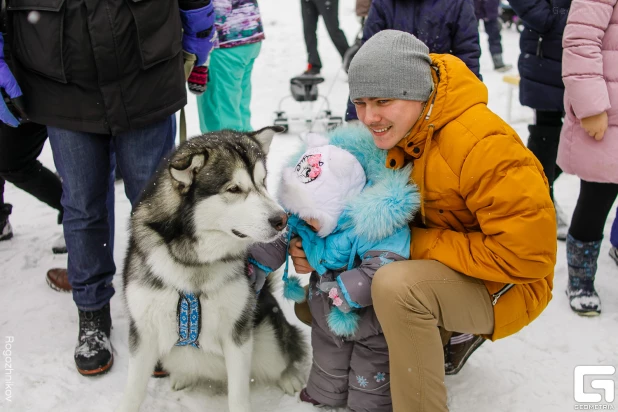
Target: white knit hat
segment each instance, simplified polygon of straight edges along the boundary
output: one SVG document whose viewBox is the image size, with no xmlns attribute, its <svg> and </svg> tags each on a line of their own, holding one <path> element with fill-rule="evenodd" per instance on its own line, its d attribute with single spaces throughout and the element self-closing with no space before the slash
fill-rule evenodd
<svg viewBox="0 0 618 412">
<path fill-rule="evenodd" d="M 328 235 L 336 228 L 338 220 L 345 207 L 348 200 L 361 192 L 366 183 L 366 176 L 360 163 L 352 154 L 345 150 L 332 145 L 323 145 L 310 148 L 303 153 L 295 166 L 284 168 L 278 195 L 279 201 L 284 208 L 304 219 L 314 218 L 318 220 L 321 226 L 318 235 L 324 237 Z"/>
</svg>

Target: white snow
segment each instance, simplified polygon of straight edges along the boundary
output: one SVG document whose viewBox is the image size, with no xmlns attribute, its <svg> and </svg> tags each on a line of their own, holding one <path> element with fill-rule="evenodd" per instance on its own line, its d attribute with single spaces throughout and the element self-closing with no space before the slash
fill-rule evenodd
<svg viewBox="0 0 618 412">
<path fill-rule="evenodd" d="M 77 312 L 70 295 L 53 291 L 45 283 L 44 274 L 49 268 L 66 266 L 66 256 L 52 256 L 51 244 L 60 232 L 55 211 L 9 184 L 4 197 L 15 206 L 10 219 L 16 236 L 12 240 L 0 243 L 0 335 L 3 350 L 4 370 L 0 372 L 0 411 L 20 411 L 105 412 L 114 410 L 120 400 L 125 383 L 128 361 L 128 325 L 121 298 L 121 277 L 117 275 L 114 282 L 117 292 L 111 303 L 114 329 L 111 337 L 116 363 L 109 373 L 100 377 L 81 377 L 74 368 L 73 353 L 77 337 Z M 559 242 L 553 301 L 538 319 L 516 335 L 481 347 L 457 376 L 446 378 L 451 411 L 514 411 L 563 412 L 575 409 L 573 371 L 576 365 L 618 365 L 618 267 L 608 256 L 609 240 L 603 242 L 596 285 L 604 306 L 602 316 L 594 318 L 580 317 L 570 311 L 565 292 L 567 274 L 564 242 Z M 259 0 L 267 36 L 253 73 L 253 126 L 257 128 L 271 124 L 280 99 L 289 93 L 289 79 L 305 69 L 306 59 L 298 0 Z M 142 411 L 226 411 L 226 396 L 210 394 L 206 391 L 171 392 L 168 379 L 151 379 Z M 319 38 L 325 83 L 319 86 L 321 93 L 328 95 L 334 114 L 343 115 L 347 94 L 346 74 L 340 69 L 340 59 L 320 21 Z M 295 412 L 315 410 L 274 388 L 253 388 L 252 397 L 253 411 Z M 501 116 L 506 117 L 508 85 L 502 82 L 502 74 L 494 73 L 487 49 L 486 35 L 482 33 L 482 73 L 490 92 L 489 106 Z M 116 184 L 116 227 L 115 258 L 120 274 L 128 238 L 126 231 L 129 209 L 122 184 Z M 286 155 L 295 151 L 299 141 L 295 134 L 277 136 L 274 140 L 269 161 L 270 187 L 275 188 L 280 164 Z M 573 213 L 579 189 L 578 178 L 564 175 L 555 183 L 556 198 L 567 214 Z M 527 140 L 527 124 L 532 122 L 533 111 L 519 106 L 516 91 L 513 96 L 512 124 L 523 140 Z M 360 24 L 354 14 L 354 0 L 340 0 L 340 16 L 343 28 L 351 43 Z M 517 33 L 514 29 L 503 29 L 504 59 L 516 67 L 519 50 Z M 189 134 L 199 134 L 195 98 L 190 94 L 187 117 Z M 282 306 L 288 319 L 308 331 L 294 316 L 291 304 L 283 301 Z M 47 144 L 40 159 L 48 167 L 54 168 L 50 150 Z M 613 217 L 613 210 L 605 229 L 607 238 Z M 14 384 L 7 386 L 9 373 Z M 600 392 L 587 386 L 587 392 Z M 618 373 L 611 378 L 618 382 Z M 618 407 L 616 400 L 611 406 Z"/>
</svg>

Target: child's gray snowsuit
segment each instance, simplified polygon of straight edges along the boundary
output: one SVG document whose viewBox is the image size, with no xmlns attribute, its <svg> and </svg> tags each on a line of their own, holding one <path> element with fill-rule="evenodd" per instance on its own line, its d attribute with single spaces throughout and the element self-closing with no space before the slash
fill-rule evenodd
<svg viewBox="0 0 618 412">
<path fill-rule="evenodd" d="M 361 192 L 345 200 L 345 208 L 339 217 L 335 217 L 336 227 L 321 237 L 300 220 L 298 214 L 291 215 L 288 224 L 292 235 L 299 235 L 309 262 L 315 270 L 311 275 L 307 299 L 312 316 L 312 332 L 313 362 L 306 391 L 315 400 L 327 406 L 345 406 L 356 412 L 382 412 L 393 410 L 390 393 L 389 360 L 386 341 L 372 305 L 371 285 L 374 274 L 381 266 L 396 260 L 408 259 L 410 252 L 410 234 L 408 223 L 420 206 L 420 199 L 415 186 L 409 182 L 410 169 L 394 171 L 386 168 L 386 151 L 377 149 L 367 128 L 345 127 L 328 133 L 329 144 L 350 152 L 361 164 L 366 177 L 366 184 Z M 319 215 L 329 210 L 336 195 L 324 187 L 331 187 L 329 181 L 322 181 L 321 186 L 309 195 L 305 189 L 292 189 L 301 186 L 287 185 L 284 180 L 277 193 L 282 206 L 295 214 L 310 207 L 310 214 Z M 287 235 L 272 243 L 256 245 L 252 248 L 250 262 L 267 273 L 280 267 L 287 259 Z M 333 297 L 328 297 L 334 288 L 359 317 L 356 329 L 337 326 L 331 315 L 342 312 L 333 309 Z M 300 163 L 291 164 L 292 170 L 301 170 L 306 153 L 303 148 Z M 329 167 L 326 157 L 321 157 L 323 168 Z M 324 168 L 320 176 L 328 176 Z"/>
<path fill-rule="evenodd" d="M 327 318 L 333 305 L 327 293 L 320 290 L 320 283 L 336 281 L 341 273 L 350 273 L 346 267 L 336 270 L 329 270 L 321 276 L 313 272 L 310 279 L 308 295 L 308 301 L 312 317 L 311 343 L 313 350 L 313 362 L 307 385 L 307 392 L 316 401 L 329 406 L 348 406 L 353 412 L 381 412 L 392 411 L 392 403 L 390 393 L 389 362 L 387 345 L 381 328 L 372 306 L 370 297 L 371 281 L 377 269 L 389 262 L 406 259 L 409 255 L 404 251 L 409 249 L 409 233 L 406 229 L 408 236 L 406 241 L 401 241 L 404 256 L 385 250 L 368 251 L 362 260 L 357 256 L 353 271 L 357 272 L 356 285 L 347 287 L 349 295 L 355 297 L 362 308 L 357 310 L 360 317 L 356 333 L 349 337 L 338 336 L 328 327 Z M 262 268 L 277 268 L 284 263 L 286 256 L 285 238 L 272 243 L 257 245 L 251 249 L 252 260 L 259 263 Z"/>
</svg>

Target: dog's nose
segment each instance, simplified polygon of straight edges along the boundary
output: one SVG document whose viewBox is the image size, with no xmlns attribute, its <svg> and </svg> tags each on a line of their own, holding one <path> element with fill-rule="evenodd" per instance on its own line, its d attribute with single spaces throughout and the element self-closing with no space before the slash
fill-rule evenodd
<svg viewBox="0 0 618 412">
<path fill-rule="evenodd" d="M 278 231 L 281 231 L 286 227 L 288 218 L 287 219 L 287 214 L 283 212 L 281 212 L 269 218 L 269 222 L 272 227 Z"/>
</svg>

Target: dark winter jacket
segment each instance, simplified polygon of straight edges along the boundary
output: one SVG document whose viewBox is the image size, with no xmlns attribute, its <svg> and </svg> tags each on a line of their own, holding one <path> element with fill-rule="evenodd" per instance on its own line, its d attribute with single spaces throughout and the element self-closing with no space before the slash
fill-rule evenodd
<svg viewBox="0 0 618 412">
<path fill-rule="evenodd" d="M 478 20 L 485 19 L 489 20 L 497 18 L 499 14 L 500 0 L 474 0 L 475 14 Z"/>
<path fill-rule="evenodd" d="M 481 51 L 479 41 L 478 24 L 472 2 L 468 0 L 373 0 L 363 31 L 363 43 L 381 30 L 392 29 L 411 33 L 427 45 L 431 53 L 452 54 L 460 58 L 477 77 L 481 78 L 479 59 Z M 348 100 L 348 109 L 346 115 L 346 121 L 358 118 L 353 103 Z"/>
<path fill-rule="evenodd" d="M 182 32 L 178 0 L 109 0 L 105 1 L 81 0 L 7 0 L 8 20 L 12 36 L 13 70 L 24 94 L 28 118 L 38 123 L 78 131 L 116 135 L 124 131 L 142 128 L 168 117 L 186 104 L 186 97 L 181 40 Z M 39 18 L 35 25 L 27 20 L 31 11 L 38 11 Z"/>
<path fill-rule="evenodd" d="M 564 86 L 562 80 L 562 35 L 565 27 L 571 0 L 510 0 L 510 4 L 514 10 L 523 22 L 525 28 L 520 37 L 520 55 L 518 63 L 518 67 L 521 78 L 520 85 L 520 101 L 522 105 L 538 110 L 564 112 Z"/>
</svg>

